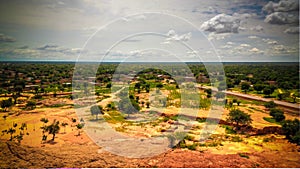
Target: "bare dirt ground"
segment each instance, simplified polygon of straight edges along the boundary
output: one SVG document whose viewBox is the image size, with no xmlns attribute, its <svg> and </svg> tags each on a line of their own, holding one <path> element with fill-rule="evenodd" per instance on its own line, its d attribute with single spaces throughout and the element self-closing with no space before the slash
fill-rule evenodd
<svg viewBox="0 0 300 169">
<path fill-rule="evenodd" d="M 8 143 L 0 142 L 1 154 L 0 152 L 1 159 L 0 164 L 1 168 L 18 167 L 35 167 L 33 168 L 40 167 L 197 167 L 201 168 L 212 167 L 293 167 L 300 168 L 299 159 L 299 153 L 296 157 L 294 152 L 287 152 L 283 151 L 277 152 L 268 151 L 252 153 L 245 153 L 249 158 L 244 158 L 237 154 L 217 154 L 205 151 L 206 152 L 193 151 L 182 149 L 171 150 L 165 153 L 150 158 L 138 159 L 121 157 L 105 152 L 98 153 L 98 148 L 95 144 L 88 145 L 84 144 L 70 143 L 61 144 L 60 146 L 42 147 L 39 148 L 21 145 L 21 146 L 14 143 Z"/>
<path fill-rule="evenodd" d="M 5 120 L 1 117 L 0 121 L 1 131 L 12 126 L 13 122 L 18 124 L 27 123 L 28 127 L 26 131 L 30 134 L 25 136 L 21 144 L 7 141 L 9 137 L 8 135 L 0 136 L 0 168 L 47 167 L 201 167 L 199 168 L 211 167 L 300 167 L 300 147 L 290 143 L 280 135 L 252 136 L 248 138 L 243 138 L 244 142 L 237 142 L 223 141 L 223 146 L 211 147 L 204 147 L 195 151 L 177 148 L 168 151 L 159 155 L 147 158 L 129 158 L 115 155 L 103 150 L 94 143 L 83 131 L 80 136 L 71 119 L 77 117 L 75 111 L 67 105 L 62 107 L 44 107 L 29 111 L 24 111 L 8 116 Z M 44 124 L 39 120 L 44 117 L 48 118 L 50 124 L 54 119 L 70 124 L 65 128 L 61 127 L 60 133 L 56 135 L 55 142 L 41 143 L 42 133 L 40 127 Z M 265 121 L 261 118 L 267 116 L 262 107 L 255 107 L 261 111 L 250 110 L 245 107 L 240 107 L 246 112 L 250 114 L 253 119 L 253 126 L 257 127 L 276 125 Z M 67 104 L 73 104 L 69 99 L 57 99 L 51 100 L 47 103 L 53 102 L 52 104 L 62 103 Z M 266 142 L 261 141 L 266 137 L 272 138 L 272 141 Z M 217 132 L 224 133 L 224 128 L 219 128 Z M 222 118 L 226 118 L 227 110 Z M 294 117 L 287 115 L 288 119 Z M 208 112 L 202 112 L 204 115 Z M 8 113 L 1 113 L 3 115 Z"/>
</svg>

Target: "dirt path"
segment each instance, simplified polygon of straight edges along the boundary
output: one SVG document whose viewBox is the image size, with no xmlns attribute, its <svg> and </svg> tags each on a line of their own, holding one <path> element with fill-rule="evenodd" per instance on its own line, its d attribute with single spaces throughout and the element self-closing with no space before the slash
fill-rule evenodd
<svg viewBox="0 0 300 169">
<path fill-rule="evenodd" d="M 290 113 L 299 115 L 300 113 L 300 105 L 296 103 L 295 104 L 286 102 L 273 99 L 269 98 L 264 98 L 257 96 L 255 96 L 247 94 L 239 93 L 237 92 L 225 91 L 225 94 L 228 95 L 234 96 L 249 100 L 253 100 L 257 101 L 264 102 L 274 101 L 278 106 L 283 108 L 288 112 Z M 218 91 L 216 90 L 218 89 L 214 88 L 203 86 L 198 85 L 197 87 L 203 89 L 209 89 L 209 88 L 213 90 L 214 91 Z"/>
</svg>

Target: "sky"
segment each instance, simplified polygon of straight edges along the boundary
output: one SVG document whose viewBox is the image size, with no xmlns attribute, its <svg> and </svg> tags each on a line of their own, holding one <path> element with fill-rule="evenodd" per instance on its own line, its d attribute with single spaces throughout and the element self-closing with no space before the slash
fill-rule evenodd
<svg viewBox="0 0 300 169">
<path fill-rule="evenodd" d="M 299 62 L 299 0 L 276 0 L 272 1 L 260 0 L 153 0 L 57 0 L 1 0 L 0 5 L 0 61 L 30 61 L 34 60 L 53 61 L 161 61 L 182 61 L 186 62 L 201 61 L 242 62 Z"/>
</svg>

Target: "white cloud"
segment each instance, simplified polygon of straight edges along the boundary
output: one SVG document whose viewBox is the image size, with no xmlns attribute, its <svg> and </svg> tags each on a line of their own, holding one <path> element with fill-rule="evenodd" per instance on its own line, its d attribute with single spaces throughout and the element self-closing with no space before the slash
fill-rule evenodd
<svg viewBox="0 0 300 169">
<path fill-rule="evenodd" d="M 258 54 L 262 54 L 264 52 L 260 50 L 259 49 L 254 47 L 255 48 L 250 49 L 249 52 L 257 53 Z"/>
<path fill-rule="evenodd" d="M 238 33 L 238 32 L 240 25 L 240 19 L 234 16 L 232 16 L 224 14 L 220 14 L 216 16 L 205 22 L 201 25 L 200 29 L 206 31 L 218 33 Z"/>
<path fill-rule="evenodd" d="M 270 45 L 276 45 L 279 43 L 275 40 L 274 40 L 267 38 L 263 38 L 262 41 Z"/>
<path fill-rule="evenodd" d="M 263 11 L 265 11 L 270 14 L 270 13 L 277 12 L 284 12 L 295 11 L 299 10 L 299 0 L 281 0 L 277 3 L 273 3 L 275 2 L 270 1 L 263 7 Z"/>
<path fill-rule="evenodd" d="M 14 42 L 17 40 L 15 38 L 2 34 L 0 34 L 0 42 Z"/>
<path fill-rule="evenodd" d="M 177 33 L 173 30 L 169 30 L 167 34 L 165 34 L 169 37 L 167 38 L 166 38 L 165 42 L 168 42 L 164 44 L 166 44 L 171 41 L 186 41 L 190 40 L 190 39 L 192 36 L 191 32 L 189 32 L 185 34 L 180 35 L 176 34 Z"/>
<path fill-rule="evenodd" d="M 250 45 L 248 44 L 242 44 L 239 46 L 244 47 L 250 47 Z"/>
<path fill-rule="evenodd" d="M 291 34 L 299 34 L 299 27 L 289 27 L 291 28 L 287 28 L 284 32 L 284 33 Z"/>
<path fill-rule="evenodd" d="M 264 21 L 268 23 L 275 24 L 288 24 L 299 23 L 299 17 L 297 12 L 275 12 L 273 13 L 272 13 L 266 16 L 265 20 Z"/>
<path fill-rule="evenodd" d="M 253 35 L 252 36 L 248 36 L 249 39 L 258 39 L 258 37 Z"/>
<path fill-rule="evenodd" d="M 225 49 L 229 49 L 233 47 L 233 46 L 227 44 L 227 45 L 222 46 L 221 48 Z"/>
<path fill-rule="evenodd" d="M 209 38 L 207 39 L 211 41 L 212 40 L 222 40 L 228 37 L 230 37 L 231 33 L 223 33 L 219 34 L 219 33 L 212 32 L 210 33 L 209 34 L 207 38 Z"/>
<path fill-rule="evenodd" d="M 265 19 L 264 21 L 267 23 L 274 24 L 295 24 L 299 23 L 299 0 L 281 0 L 277 3 L 275 3 L 271 1 L 266 4 L 263 8 L 263 11 L 266 11 L 268 14 Z"/>
</svg>

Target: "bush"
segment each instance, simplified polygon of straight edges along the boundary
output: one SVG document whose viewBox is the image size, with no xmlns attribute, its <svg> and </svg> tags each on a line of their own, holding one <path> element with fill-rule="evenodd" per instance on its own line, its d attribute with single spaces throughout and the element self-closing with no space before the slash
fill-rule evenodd
<svg viewBox="0 0 300 169">
<path fill-rule="evenodd" d="M 297 119 L 293 119 L 295 120 L 288 120 L 284 121 L 282 125 L 282 129 L 286 137 L 290 142 L 295 143 L 299 145 L 300 145 L 300 121 Z"/>
<path fill-rule="evenodd" d="M 228 134 L 236 134 L 236 132 L 233 128 L 233 127 L 226 125 L 224 125 L 225 129 L 225 133 Z"/>
<path fill-rule="evenodd" d="M 279 109 L 274 108 L 270 110 L 270 115 L 278 122 L 280 122 L 284 120 L 285 119 L 284 112 L 283 111 Z"/>
<path fill-rule="evenodd" d="M 239 153 L 239 156 L 245 158 L 249 159 L 249 156 L 245 154 L 241 153 Z"/>
<path fill-rule="evenodd" d="M 243 141 L 239 136 L 235 136 L 231 138 L 231 141 L 234 142 L 242 142 Z"/>
<path fill-rule="evenodd" d="M 31 100 L 27 102 L 26 107 L 26 108 L 33 109 L 36 107 L 36 102 Z"/>
<path fill-rule="evenodd" d="M 275 102 L 273 101 L 269 101 L 271 102 L 266 102 L 264 105 L 265 107 L 270 109 L 271 108 L 275 108 L 277 106 Z"/>
<path fill-rule="evenodd" d="M 195 144 L 191 144 L 193 145 L 189 145 L 185 147 L 188 148 L 190 150 L 196 150 L 196 146 L 198 145 Z"/>
</svg>

